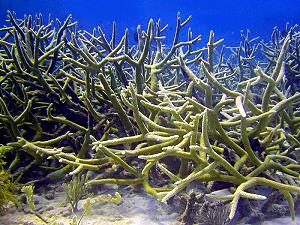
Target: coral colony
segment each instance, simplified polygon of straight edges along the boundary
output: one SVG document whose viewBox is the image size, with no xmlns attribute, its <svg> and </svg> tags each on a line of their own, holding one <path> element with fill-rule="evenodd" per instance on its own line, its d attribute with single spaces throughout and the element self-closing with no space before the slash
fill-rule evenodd
<svg viewBox="0 0 300 225">
<path fill-rule="evenodd" d="M 231 193 L 221 197 L 208 192 L 206 196 L 229 202 L 228 218 L 233 220 L 242 199 L 253 199 L 263 202 L 269 198 L 256 190 L 260 185 L 279 192 L 288 204 L 291 217 L 295 219 L 294 198 L 299 192 L 300 108 L 299 78 L 300 70 L 300 33 L 296 28 L 287 26 L 285 32 L 274 29 L 269 42 L 251 39 L 248 32 L 242 34 L 242 41 L 238 47 L 222 47 L 223 39 L 217 41 L 211 31 L 207 45 L 201 42 L 201 36 L 194 36 L 190 29 L 184 30 L 192 17 L 183 20 L 178 13 L 175 34 L 169 47 L 164 45 L 164 31 L 168 28 L 151 19 L 145 32 L 141 26 L 137 27 L 137 44 L 130 46 L 128 29 L 119 40 L 114 22 L 111 35 L 105 35 L 100 27 L 91 32 L 79 30 L 77 22 L 71 22 L 71 15 L 64 21 L 45 19 L 40 15 L 18 19 L 13 12 L 8 12 L 7 25 L 0 29 L 0 117 L 1 149 L 6 155 L 5 170 L 11 174 L 20 170 L 24 173 L 39 168 L 47 175 L 45 179 L 51 180 L 90 171 L 97 175 L 87 179 L 85 185 L 92 187 L 104 184 L 131 185 L 141 186 L 147 193 L 156 197 L 159 201 L 168 202 L 194 182 L 215 187 L 211 192 L 228 186 Z M 186 39 L 182 38 L 181 32 L 187 32 Z M 203 48 L 195 48 L 202 43 Z"/>
</svg>

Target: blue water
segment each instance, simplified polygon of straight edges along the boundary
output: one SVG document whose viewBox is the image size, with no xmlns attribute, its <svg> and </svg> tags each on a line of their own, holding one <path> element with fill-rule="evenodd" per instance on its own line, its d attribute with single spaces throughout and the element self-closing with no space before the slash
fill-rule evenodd
<svg viewBox="0 0 300 225">
<path fill-rule="evenodd" d="M 144 30 L 150 18 L 156 19 L 161 18 L 162 24 L 169 24 L 169 28 L 166 34 L 169 38 L 167 41 L 171 41 L 172 36 L 176 23 L 176 16 L 177 12 L 181 12 L 183 20 L 192 14 L 192 19 L 189 25 L 192 29 L 194 35 L 201 34 L 204 39 L 200 42 L 205 46 L 210 29 L 215 31 L 216 38 L 225 38 L 225 44 L 230 45 L 239 43 L 240 37 L 240 30 L 245 30 L 250 29 L 252 36 L 259 36 L 263 39 L 267 40 L 274 26 L 284 29 L 286 22 L 293 24 L 300 22 L 300 0 L 252 0 L 244 1 L 233 0 L 229 1 L 213 0 L 206 1 L 196 0 L 175 0 L 171 1 L 163 0 L 150 0 L 146 1 L 138 0 L 133 1 L 103 0 L 42 0 L 0 0 L 0 25 L 3 26 L 6 18 L 6 10 L 14 10 L 20 19 L 25 14 L 31 14 L 42 13 L 46 19 L 49 13 L 54 18 L 64 19 L 71 13 L 74 20 L 78 20 L 81 29 L 90 30 L 99 25 L 104 29 L 106 33 L 110 31 L 110 28 L 113 21 L 117 22 L 119 34 L 121 35 L 127 26 L 132 41 L 137 24 L 141 24 Z"/>
</svg>

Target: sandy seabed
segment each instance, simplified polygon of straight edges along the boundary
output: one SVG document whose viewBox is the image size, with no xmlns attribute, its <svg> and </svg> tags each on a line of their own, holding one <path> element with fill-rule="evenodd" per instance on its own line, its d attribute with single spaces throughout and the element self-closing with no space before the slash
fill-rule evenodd
<svg viewBox="0 0 300 225">
<path fill-rule="evenodd" d="M 92 206 L 90 213 L 82 218 L 81 225 L 177 225 L 182 224 L 177 220 L 180 216 L 172 207 L 157 201 L 155 198 L 143 192 L 131 192 L 124 189 L 118 190 L 122 196 L 122 200 L 120 204 L 110 203 L 98 203 Z M 65 200 L 65 193 L 61 191 L 54 193 L 54 199 L 51 200 L 47 200 L 44 195 L 36 195 L 35 198 L 37 212 L 51 224 L 60 225 L 70 225 L 75 214 L 73 214 L 70 206 L 66 205 Z M 44 225 L 47 223 L 44 222 L 37 216 L 29 212 L 31 210 L 24 208 L 26 209 L 18 211 L 13 207 L 8 210 L 6 215 L 0 217 L 0 225 Z M 298 212 L 296 222 L 293 222 L 290 217 L 287 216 L 254 224 L 257 225 L 300 225 L 300 212 Z M 78 207 L 79 211 L 76 215 L 78 219 L 82 214 L 83 210 L 82 208 L 85 200 L 80 200 Z M 110 193 L 114 193 L 111 190 Z"/>
</svg>

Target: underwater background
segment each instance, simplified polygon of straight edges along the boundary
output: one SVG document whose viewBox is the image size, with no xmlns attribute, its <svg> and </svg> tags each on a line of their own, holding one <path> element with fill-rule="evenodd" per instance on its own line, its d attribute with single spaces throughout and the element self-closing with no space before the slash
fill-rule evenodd
<svg viewBox="0 0 300 225">
<path fill-rule="evenodd" d="M 182 224 L 221 225 L 248 224 L 282 218 L 280 224 L 289 224 L 292 220 L 300 222 L 300 37 L 299 24 L 300 0 L 282 1 L 179 1 L 84 1 L 76 0 L 12 1 L 0 0 L 0 225 L 39 224 L 59 225 L 126 224 Z"/>
<path fill-rule="evenodd" d="M 186 1 L 182 0 L 165 1 L 153 0 L 134 0 L 125 1 L 91 0 L 87 1 L 79 0 L 0 0 L 0 24 L 2 27 L 7 15 L 7 10 L 15 11 L 18 16 L 41 13 L 45 16 L 51 14 L 52 18 L 58 18 L 62 21 L 71 13 L 74 21 L 79 21 L 79 28 L 85 30 L 91 31 L 94 27 L 101 26 L 105 33 L 111 30 L 112 21 L 116 21 L 120 37 L 126 27 L 129 29 L 129 36 L 133 42 L 137 25 L 141 24 L 144 29 L 148 22 L 152 17 L 155 21 L 160 17 L 162 24 L 169 24 L 169 29 L 164 33 L 167 37 L 167 41 L 171 42 L 176 24 L 176 15 L 179 11 L 184 19 L 192 14 L 192 19 L 189 25 L 195 35 L 202 34 L 202 40 L 207 40 L 210 30 L 213 30 L 217 39 L 224 38 L 226 45 L 238 44 L 240 40 L 240 31 L 249 29 L 252 33 L 252 37 L 258 36 L 262 39 L 268 40 L 270 34 L 275 26 L 279 27 L 279 30 L 283 30 L 287 21 L 291 24 L 299 23 L 300 15 L 300 0 L 254 0 L 250 1 L 240 0 L 223 1 L 221 0 L 212 1 L 190 0 Z M 199 44 L 205 44 L 203 41 Z"/>
</svg>

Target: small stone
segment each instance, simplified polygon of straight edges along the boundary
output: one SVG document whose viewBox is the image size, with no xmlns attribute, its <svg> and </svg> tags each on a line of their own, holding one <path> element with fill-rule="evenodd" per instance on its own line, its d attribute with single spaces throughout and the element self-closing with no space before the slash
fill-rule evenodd
<svg viewBox="0 0 300 225">
<path fill-rule="evenodd" d="M 37 206 L 35 208 L 36 211 L 39 211 L 43 209 L 43 206 L 41 205 Z"/>
<path fill-rule="evenodd" d="M 13 214 L 17 211 L 16 207 L 12 206 L 14 207 L 10 207 L 7 209 L 7 213 L 12 214 Z"/>
<path fill-rule="evenodd" d="M 55 190 L 57 192 L 64 192 L 64 189 L 62 185 L 60 185 L 56 187 Z"/>
<path fill-rule="evenodd" d="M 54 209 L 54 206 L 50 205 L 45 207 L 45 211 L 50 211 Z"/>
<path fill-rule="evenodd" d="M 36 211 L 40 214 L 42 214 L 46 211 L 44 210 L 46 209 L 42 208 Z"/>
<path fill-rule="evenodd" d="M 25 214 L 27 214 L 31 213 L 31 210 L 27 207 L 26 206 L 23 210 Z"/>
<path fill-rule="evenodd" d="M 51 191 L 49 192 L 45 195 L 45 198 L 48 200 L 53 200 L 55 197 L 55 193 L 52 191 Z"/>
<path fill-rule="evenodd" d="M 88 181 L 89 180 L 95 178 L 97 175 L 98 174 L 93 171 L 88 171 L 86 176 L 87 176 Z"/>
<path fill-rule="evenodd" d="M 22 193 L 20 198 L 20 202 L 26 204 L 27 204 L 27 199 L 25 195 L 25 194 Z"/>
<path fill-rule="evenodd" d="M 55 184 L 48 184 L 47 189 L 49 190 L 53 190 L 58 186 Z"/>
<path fill-rule="evenodd" d="M 64 210 L 63 209 L 62 214 L 64 217 L 68 217 L 71 216 L 72 212 L 69 210 Z"/>
<path fill-rule="evenodd" d="M 33 200 L 35 205 L 40 204 L 44 204 L 44 200 L 43 200 L 42 196 L 37 195 L 33 195 Z"/>
</svg>

